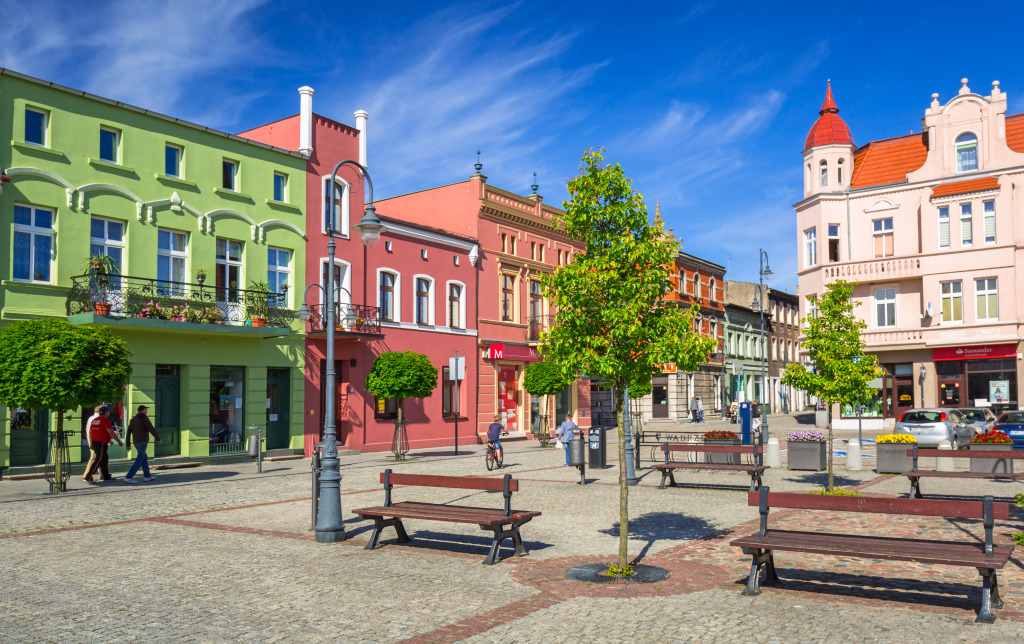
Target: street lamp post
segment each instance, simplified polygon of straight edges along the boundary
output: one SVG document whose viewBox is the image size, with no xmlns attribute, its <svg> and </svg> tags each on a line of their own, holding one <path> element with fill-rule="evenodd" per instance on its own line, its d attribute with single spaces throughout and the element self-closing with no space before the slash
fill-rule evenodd
<svg viewBox="0 0 1024 644">
<path fill-rule="evenodd" d="M 768 410 L 765 405 L 767 385 L 766 376 L 766 334 L 764 314 L 766 299 L 764 288 L 764 282 L 770 279 L 773 274 L 768 264 L 768 256 L 765 250 L 759 249 L 759 288 L 760 302 L 756 295 L 752 306 L 760 311 L 761 357 L 761 388 L 762 424 L 760 435 L 760 443 L 763 445 L 768 434 Z"/>
<path fill-rule="evenodd" d="M 334 423 L 336 373 L 335 368 L 335 304 L 333 296 L 326 307 L 327 341 L 326 345 L 325 414 L 323 433 L 322 469 L 319 478 L 320 499 L 312 501 L 317 505 L 317 520 L 315 528 L 315 540 L 320 543 L 333 543 L 345 540 L 345 532 L 341 517 L 340 478 L 335 422 Z M 372 182 L 366 168 L 355 160 L 345 159 L 337 163 L 332 171 L 327 205 L 328 211 L 328 280 L 333 286 L 335 249 L 333 208 L 338 170 L 344 165 L 350 165 L 356 168 L 366 180 L 368 199 L 361 222 L 352 228 L 360 233 L 362 243 L 369 248 L 379 242 L 381 232 L 387 230 L 375 212 L 373 201 Z M 309 311 L 304 293 L 303 305 L 298 314 L 304 319 L 308 319 Z M 324 286 L 314 283 L 307 286 L 306 291 L 312 286 L 319 286 L 328 300 Z"/>
</svg>

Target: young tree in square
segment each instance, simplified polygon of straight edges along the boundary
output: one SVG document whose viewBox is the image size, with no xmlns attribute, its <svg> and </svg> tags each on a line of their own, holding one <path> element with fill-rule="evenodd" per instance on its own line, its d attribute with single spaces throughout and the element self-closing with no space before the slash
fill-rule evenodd
<svg viewBox="0 0 1024 644">
<path fill-rule="evenodd" d="M 60 319 L 40 319 L 13 323 L 0 331 L 0 402 L 9 408 L 48 409 L 57 413 L 57 440 L 52 442 L 50 464 L 54 467 L 56 491 L 64 489 L 61 479 L 65 416 L 69 411 L 108 400 L 120 400 L 132 371 L 130 361 L 131 353 L 125 341 L 112 335 L 107 328 L 77 326 Z"/>
<path fill-rule="evenodd" d="M 660 364 L 675 362 L 682 371 L 693 371 L 706 361 L 714 346 L 712 339 L 693 330 L 694 307 L 682 310 L 677 303 L 663 299 L 672 286 L 670 278 L 677 248 L 660 225 L 651 225 L 644 202 L 618 164 L 605 164 L 601 150 L 589 150 L 583 155 L 579 175 L 567 181 L 570 198 L 564 203 L 565 214 L 555 219 L 566 234 L 584 243 L 585 250 L 544 280 L 546 292 L 557 311 L 556 324 L 542 337 L 542 355 L 558 364 L 567 378 L 577 378 L 582 374 L 600 378 L 620 392 L 626 387 L 647 383 Z M 618 424 L 620 504 L 618 570 L 626 570 L 628 563 L 628 502 L 622 397 L 617 395 L 614 403 Z"/>
<path fill-rule="evenodd" d="M 850 404 L 870 398 L 869 384 L 878 373 L 877 356 L 865 354 L 861 333 L 868 325 L 853 314 L 855 303 L 851 298 L 855 283 L 838 280 L 827 286 L 825 293 L 818 300 L 818 316 L 801 320 L 806 338 L 803 343 L 813 369 L 794 363 L 788 364 L 780 382 L 802 390 L 822 400 L 828 411 L 828 491 L 834 491 L 832 409 L 833 404 Z"/>
<path fill-rule="evenodd" d="M 420 398 L 428 397 L 437 385 L 438 369 L 432 365 L 427 356 L 410 351 L 404 352 L 385 352 L 376 357 L 372 367 L 365 380 L 365 387 L 368 392 L 382 399 L 391 398 L 397 400 L 397 420 L 396 424 L 398 456 L 402 455 L 403 408 L 404 400 L 409 397 Z"/>
<path fill-rule="evenodd" d="M 544 418 L 548 420 L 548 397 L 562 392 L 573 383 L 573 379 L 566 376 L 558 365 L 553 360 L 543 360 L 529 364 L 524 372 L 523 387 L 527 392 L 541 398 L 541 412 Z M 540 428 L 544 432 L 548 432 L 548 426 Z M 561 419 L 556 419 L 557 426 Z"/>
</svg>

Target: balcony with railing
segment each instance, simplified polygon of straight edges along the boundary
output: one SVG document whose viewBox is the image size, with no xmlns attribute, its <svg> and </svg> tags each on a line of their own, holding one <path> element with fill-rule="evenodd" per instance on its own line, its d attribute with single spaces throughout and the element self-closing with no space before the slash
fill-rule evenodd
<svg viewBox="0 0 1024 644">
<path fill-rule="evenodd" d="M 540 342 L 542 333 L 550 329 L 556 322 L 556 315 L 541 315 L 539 316 L 528 316 L 525 332 L 525 339 L 530 342 Z"/>
<path fill-rule="evenodd" d="M 152 320 L 176 323 L 285 328 L 290 326 L 295 317 L 295 312 L 286 307 L 286 294 L 229 287 L 220 287 L 124 275 L 104 274 L 87 274 L 71 277 L 72 285 L 66 296 L 66 312 L 69 317 L 81 314 L 96 314 L 110 321 L 133 322 L 137 320 Z"/>
<path fill-rule="evenodd" d="M 352 304 L 339 302 L 335 304 L 335 330 L 345 336 L 373 338 L 383 337 L 380 318 L 380 307 Z M 327 311 L 322 303 L 309 308 L 309 319 L 307 323 L 307 332 L 314 336 L 325 333 L 327 329 Z"/>
<path fill-rule="evenodd" d="M 871 261 L 834 263 L 824 265 L 823 269 L 826 282 L 842 278 L 848 281 L 886 281 L 922 277 L 921 259 L 917 257 L 895 258 L 891 257 Z"/>
</svg>

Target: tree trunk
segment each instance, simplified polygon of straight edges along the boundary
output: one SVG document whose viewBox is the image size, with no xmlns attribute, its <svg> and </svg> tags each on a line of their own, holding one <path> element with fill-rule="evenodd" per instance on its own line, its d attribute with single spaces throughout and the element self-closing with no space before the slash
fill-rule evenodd
<svg viewBox="0 0 1024 644">
<path fill-rule="evenodd" d="M 828 456 L 827 462 L 828 468 L 828 490 L 831 495 L 834 491 L 833 456 L 832 442 L 833 440 L 832 413 L 832 403 L 827 401 L 827 416 L 828 420 L 827 427 L 828 440 L 827 444 Z"/>
<path fill-rule="evenodd" d="M 63 454 L 62 443 L 65 410 L 58 410 L 57 433 L 57 440 L 51 442 L 51 447 L 54 451 L 53 457 L 54 471 L 54 492 L 61 493 L 65 491 L 62 473 L 63 464 L 62 459 Z"/>
<path fill-rule="evenodd" d="M 617 396 L 615 400 L 616 414 L 618 421 L 618 449 L 620 498 L 619 521 L 620 525 L 619 540 L 618 565 L 619 569 L 625 569 L 628 563 L 628 487 L 626 477 L 625 426 L 625 413 L 622 408 L 622 401 Z"/>
<path fill-rule="evenodd" d="M 402 441 L 403 426 L 402 421 L 402 415 L 404 400 L 404 398 L 398 400 L 397 405 L 397 447 L 398 451 L 396 454 L 396 460 L 404 460 L 404 455 L 401 450 L 403 442 Z"/>
</svg>

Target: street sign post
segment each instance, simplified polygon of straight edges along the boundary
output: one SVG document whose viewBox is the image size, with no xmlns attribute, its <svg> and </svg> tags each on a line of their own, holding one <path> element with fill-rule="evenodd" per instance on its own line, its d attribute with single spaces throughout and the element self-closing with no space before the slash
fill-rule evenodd
<svg viewBox="0 0 1024 644">
<path fill-rule="evenodd" d="M 459 382 L 465 378 L 465 357 L 459 357 L 456 349 L 455 356 L 449 358 L 449 376 L 455 383 L 454 387 L 452 404 L 455 417 L 454 425 L 455 431 L 455 442 L 454 453 L 458 456 L 458 433 L 459 403 Z"/>
</svg>

